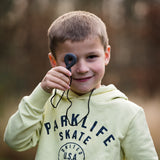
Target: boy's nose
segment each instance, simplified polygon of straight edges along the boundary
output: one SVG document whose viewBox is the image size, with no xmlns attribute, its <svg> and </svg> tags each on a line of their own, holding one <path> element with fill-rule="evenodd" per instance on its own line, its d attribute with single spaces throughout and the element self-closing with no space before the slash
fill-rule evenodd
<svg viewBox="0 0 160 160">
<path fill-rule="evenodd" d="M 89 70 L 89 68 L 87 64 L 85 64 L 87 63 L 83 61 L 79 61 L 76 65 L 76 69 L 77 73 L 87 73 Z"/>
</svg>

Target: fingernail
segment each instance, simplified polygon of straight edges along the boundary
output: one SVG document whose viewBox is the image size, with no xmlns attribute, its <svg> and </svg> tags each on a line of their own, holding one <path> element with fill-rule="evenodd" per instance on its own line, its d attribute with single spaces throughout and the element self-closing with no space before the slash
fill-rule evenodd
<svg viewBox="0 0 160 160">
<path fill-rule="evenodd" d="M 70 86 L 68 86 L 68 89 L 70 89 Z"/>
<path fill-rule="evenodd" d="M 69 72 L 69 76 L 73 75 L 71 74 L 73 73 Z"/>
</svg>

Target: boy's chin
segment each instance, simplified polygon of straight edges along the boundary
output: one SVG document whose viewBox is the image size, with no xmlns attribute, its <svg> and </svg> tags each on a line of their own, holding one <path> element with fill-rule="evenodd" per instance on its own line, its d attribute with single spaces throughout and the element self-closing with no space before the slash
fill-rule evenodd
<svg viewBox="0 0 160 160">
<path fill-rule="evenodd" d="M 73 92 L 78 95 L 80 96 L 88 93 L 92 91 L 93 89 L 80 90 L 78 90 L 78 91 L 71 88 L 72 92 Z"/>
</svg>

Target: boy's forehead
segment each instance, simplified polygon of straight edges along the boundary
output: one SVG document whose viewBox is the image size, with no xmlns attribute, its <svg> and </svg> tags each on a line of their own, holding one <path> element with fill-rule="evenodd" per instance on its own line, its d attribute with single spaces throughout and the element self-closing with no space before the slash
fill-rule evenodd
<svg viewBox="0 0 160 160">
<path fill-rule="evenodd" d="M 102 42 L 101 41 L 99 36 L 91 36 L 93 35 L 90 36 L 83 39 L 84 40 L 75 41 L 68 39 L 63 42 L 60 42 L 56 45 L 59 46 L 63 46 L 61 45 L 68 47 L 66 46 L 70 47 L 73 47 L 74 49 L 75 44 L 83 44 L 81 45 L 96 43 Z M 89 43 L 86 43 L 87 42 Z"/>
<path fill-rule="evenodd" d="M 100 43 L 102 44 L 100 39 L 98 36 L 92 36 L 88 37 L 83 40 L 78 41 L 66 40 L 64 42 L 60 43 L 59 42 L 57 46 L 60 46 L 58 47 L 63 46 L 64 46 L 68 48 L 76 48 L 78 46 L 89 46 L 95 44 L 93 45 L 97 44 L 101 44 Z"/>
<path fill-rule="evenodd" d="M 76 54 L 87 53 L 85 54 L 93 52 L 99 52 L 99 50 L 104 50 L 104 47 L 101 42 L 99 38 L 97 37 L 92 37 L 88 38 L 82 41 L 76 41 L 66 40 L 65 42 L 61 43 L 60 42 L 57 46 L 56 52 L 58 57 L 59 54 L 63 54 L 63 53 L 65 54 L 69 52 L 76 53 L 74 54 L 78 53 Z"/>
</svg>

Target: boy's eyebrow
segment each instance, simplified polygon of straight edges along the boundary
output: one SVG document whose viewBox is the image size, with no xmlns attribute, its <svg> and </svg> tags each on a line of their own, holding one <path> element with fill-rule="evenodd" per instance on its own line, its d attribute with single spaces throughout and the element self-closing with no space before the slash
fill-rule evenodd
<svg viewBox="0 0 160 160">
<path fill-rule="evenodd" d="M 85 53 L 88 54 L 95 54 L 100 52 L 100 49 L 95 49 L 95 50 L 87 52 Z"/>
<path fill-rule="evenodd" d="M 97 53 L 98 52 L 90 52 L 86 53 L 86 55 L 93 55 Z"/>
</svg>

